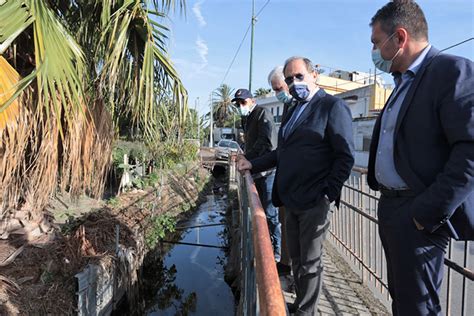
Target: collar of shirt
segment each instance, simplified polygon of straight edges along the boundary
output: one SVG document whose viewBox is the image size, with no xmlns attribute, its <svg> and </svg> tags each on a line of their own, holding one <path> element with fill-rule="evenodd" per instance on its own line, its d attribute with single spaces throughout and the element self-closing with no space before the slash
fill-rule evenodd
<svg viewBox="0 0 474 316">
<path fill-rule="evenodd" d="M 420 54 L 410 66 L 409 66 L 407 71 L 411 71 L 415 76 L 426 56 L 431 47 L 431 46 L 429 43 Z"/>
<path fill-rule="evenodd" d="M 432 45 L 428 44 L 422 51 L 419 56 L 415 59 L 405 72 L 402 74 L 398 72 L 393 73 L 392 75 L 394 78 L 395 86 L 398 87 L 402 81 L 406 81 L 408 79 L 414 78 L 415 76 L 426 56 Z"/>
<path fill-rule="evenodd" d="M 319 90 L 320 89 L 317 85 L 316 88 L 311 92 L 310 93 L 306 99 L 303 103 L 311 101 L 311 100 L 314 96 Z"/>
<path fill-rule="evenodd" d="M 258 104 L 254 104 L 252 107 L 249 107 L 249 114 L 247 115 L 250 115 L 257 105 Z"/>
</svg>

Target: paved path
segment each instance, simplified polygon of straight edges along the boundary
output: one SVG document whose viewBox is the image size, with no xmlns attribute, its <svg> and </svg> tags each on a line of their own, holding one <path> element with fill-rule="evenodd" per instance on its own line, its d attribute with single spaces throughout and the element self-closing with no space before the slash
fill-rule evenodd
<svg viewBox="0 0 474 316">
<path fill-rule="evenodd" d="M 322 294 L 319 301 L 318 310 L 314 315 L 390 315 L 386 308 L 378 301 L 373 296 L 369 290 L 362 285 L 360 279 L 353 273 L 347 274 L 349 268 L 333 247 L 327 243 L 325 246 L 326 251 L 323 257 L 323 263 L 325 268 L 323 278 Z M 280 279 L 286 302 L 293 302 L 295 298 L 295 294 L 291 292 L 291 277 L 285 277 L 283 275 Z"/>
</svg>

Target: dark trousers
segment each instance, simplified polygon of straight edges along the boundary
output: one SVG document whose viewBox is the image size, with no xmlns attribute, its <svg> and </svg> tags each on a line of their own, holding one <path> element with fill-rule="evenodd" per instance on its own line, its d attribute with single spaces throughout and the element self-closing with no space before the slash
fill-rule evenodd
<svg viewBox="0 0 474 316">
<path fill-rule="evenodd" d="M 271 200 L 271 196 L 275 175 L 275 171 L 272 171 L 269 175 L 255 179 L 255 183 L 260 199 L 262 206 L 265 211 L 268 227 L 271 239 L 274 252 L 275 261 L 280 263 L 281 257 L 281 225 L 279 221 L 278 209 L 273 204 Z"/>
<path fill-rule="evenodd" d="M 295 305 L 298 309 L 295 315 L 313 315 L 320 295 L 323 269 L 322 259 L 323 247 L 326 232 L 329 226 L 329 203 L 325 198 L 321 198 L 321 200 L 315 207 L 305 210 L 292 209 L 287 207 L 285 208 L 288 249 L 292 260 L 292 267 L 295 283 L 296 294 Z"/>
<path fill-rule="evenodd" d="M 285 207 L 283 206 L 279 208 L 278 214 L 279 216 L 279 220 L 281 224 L 281 258 L 280 262 L 285 265 L 289 266 L 291 265 L 291 261 L 288 249 L 287 240 L 286 223 L 285 216 L 286 218 Z"/>
<path fill-rule="evenodd" d="M 441 315 L 441 308 L 439 294 L 442 283 L 445 251 L 449 238 L 445 232 L 430 233 L 418 230 L 413 221 L 411 206 L 414 197 L 387 197 L 382 195 L 378 206 L 379 232 L 387 262 L 388 285 L 390 294 L 392 298 L 392 311 L 394 316 L 416 316 Z"/>
</svg>

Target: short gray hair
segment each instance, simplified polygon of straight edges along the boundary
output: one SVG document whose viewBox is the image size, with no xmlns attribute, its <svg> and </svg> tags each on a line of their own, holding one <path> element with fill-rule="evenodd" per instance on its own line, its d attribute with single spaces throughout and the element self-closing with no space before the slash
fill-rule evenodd
<svg viewBox="0 0 474 316">
<path fill-rule="evenodd" d="M 294 61 L 298 60 L 302 60 L 305 64 L 306 68 L 309 73 L 311 73 L 315 71 L 315 68 L 313 62 L 309 59 L 305 57 L 296 56 L 292 56 L 286 60 L 283 69 L 283 73 L 284 73 L 288 64 Z"/>
<path fill-rule="evenodd" d="M 275 79 L 280 79 L 282 82 L 285 79 L 283 71 L 283 66 L 277 66 L 269 73 L 268 78 L 268 83 L 271 87 L 272 83 L 272 80 Z"/>
</svg>

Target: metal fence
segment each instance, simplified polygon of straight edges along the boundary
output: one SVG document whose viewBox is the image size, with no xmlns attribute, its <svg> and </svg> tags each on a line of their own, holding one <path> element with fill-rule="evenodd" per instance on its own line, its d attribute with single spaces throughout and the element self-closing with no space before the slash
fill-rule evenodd
<svg viewBox="0 0 474 316">
<path fill-rule="evenodd" d="M 253 180 L 249 172 L 241 176 L 235 169 L 235 164 L 232 160 L 229 164 L 229 180 L 237 182 L 237 191 L 239 196 L 240 206 L 241 243 L 240 245 L 241 269 L 242 273 L 241 278 L 241 292 L 242 314 L 251 316 L 256 315 L 286 315 L 286 309 L 276 266 L 265 214 L 263 209 Z"/>
<path fill-rule="evenodd" d="M 366 169 L 354 168 L 352 174 L 342 189 L 340 209 L 336 210 L 331 223 L 329 239 L 338 249 L 345 258 L 359 274 L 364 282 L 372 291 L 375 296 L 390 309 L 391 303 L 387 283 L 387 273 L 384 252 L 378 234 L 377 208 L 379 197 L 379 193 L 370 189 L 366 181 Z M 474 315 L 474 281 L 474 275 L 472 271 L 474 262 L 474 244 L 470 242 L 461 242 L 451 241 L 447 250 L 445 276 L 441 295 L 443 302 L 445 315 Z"/>
</svg>

